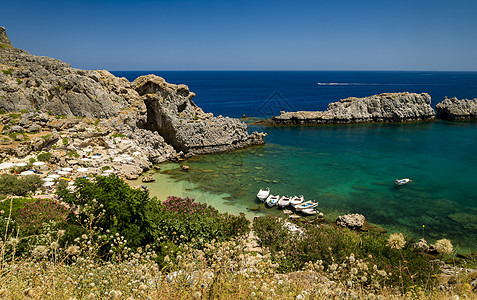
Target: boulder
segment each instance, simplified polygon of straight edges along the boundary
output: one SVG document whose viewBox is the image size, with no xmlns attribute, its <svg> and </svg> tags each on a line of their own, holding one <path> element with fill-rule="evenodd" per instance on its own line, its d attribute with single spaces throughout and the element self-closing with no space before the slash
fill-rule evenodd
<svg viewBox="0 0 477 300">
<path fill-rule="evenodd" d="M 352 229 L 359 229 L 363 226 L 365 222 L 365 218 L 363 215 L 359 214 L 355 213 L 357 214 L 350 214 L 342 216 L 339 216 L 336 221 L 336 224 L 339 226 L 346 227 Z"/>
<path fill-rule="evenodd" d="M 404 122 L 434 120 L 435 116 L 435 112 L 431 105 L 431 99 L 430 95 L 425 93 L 420 94 L 404 92 L 402 93 L 386 93 L 363 98 L 350 97 L 333 103 L 330 103 L 326 111 L 309 111 L 287 112 L 282 111 L 279 115 L 262 122 L 267 125 L 296 125 L 319 124 L 343 124 L 385 122 Z"/>
<path fill-rule="evenodd" d="M 150 174 L 146 176 L 142 179 L 142 182 L 151 182 L 155 181 L 154 177 Z"/>
<path fill-rule="evenodd" d="M 454 97 L 455 98 L 447 98 L 442 101 L 436 105 L 437 117 L 438 119 L 449 120 L 477 120 L 477 98 L 470 100 L 466 99 L 460 100 Z"/>
</svg>

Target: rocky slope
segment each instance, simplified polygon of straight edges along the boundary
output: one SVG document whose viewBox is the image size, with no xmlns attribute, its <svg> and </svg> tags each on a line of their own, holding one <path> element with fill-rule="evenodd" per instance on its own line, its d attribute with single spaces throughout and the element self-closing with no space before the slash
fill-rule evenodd
<svg viewBox="0 0 477 300">
<path fill-rule="evenodd" d="M 467 99 L 459 100 L 456 98 L 447 98 L 441 102 L 436 105 L 437 117 L 438 119 L 451 120 L 477 120 L 477 98 L 470 100 Z"/>
<path fill-rule="evenodd" d="M 9 126 L 13 124 L 20 126 L 19 132 L 28 132 L 28 128 L 38 126 L 47 133 L 52 130 L 72 133 L 93 132 L 101 132 L 103 136 L 114 133 L 130 140 L 147 155 L 150 160 L 157 162 L 166 160 L 177 153 L 184 154 L 210 153 L 231 150 L 242 147 L 264 143 L 264 134 L 258 133 L 248 134 L 246 125 L 238 120 L 204 113 L 191 99 L 195 96 L 185 85 L 168 84 L 163 78 L 153 75 L 142 76 L 131 82 L 123 78 L 116 77 L 107 71 L 92 71 L 73 68 L 68 64 L 52 58 L 36 56 L 12 46 L 3 27 L 0 31 L 0 110 L 7 112 L 23 112 L 22 119 L 24 124 L 15 124 L 21 120 L 9 120 L 3 118 L 2 123 Z M 53 128 L 51 124 L 66 118 L 68 124 L 61 128 Z M 59 115 L 59 119 L 49 117 Z M 22 152 L 29 152 L 24 147 Z"/>
<path fill-rule="evenodd" d="M 435 116 L 435 112 L 431 106 L 431 97 L 427 94 L 405 93 L 388 93 L 362 98 L 351 97 L 337 102 L 330 103 L 326 111 L 311 111 L 283 112 L 278 116 L 273 117 L 263 122 L 268 125 L 295 125 L 318 124 L 347 124 L 358 123 L 381 122 L 403 122 L 433 120 Z"/>
</svg>

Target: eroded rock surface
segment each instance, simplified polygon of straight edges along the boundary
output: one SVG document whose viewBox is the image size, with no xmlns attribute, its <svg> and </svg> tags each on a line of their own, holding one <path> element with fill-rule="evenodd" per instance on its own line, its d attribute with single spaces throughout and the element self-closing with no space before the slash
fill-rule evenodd
<svg viewBox="0 0 477 300">
<path fill-rule="evenodd" d="M 0 109 L 9 112 L 23 112 L 19 120 L 2 119 L 2 123 L 6 125 L 11 121 L 16 127 L 9 126 L 8 131 L 39 132 L 41 128 L 62 132 L 67 131 L 77 138 L 88 140 L 117 136 L 132 143 L 131 147 L 140 149 L 152 162 L 157 163 L 177 157 L 178 153 L 191 154 L 220 152 L 263 143 L 264 134 L 258 133 L 248 134 L 246 124 L 236 119 L 219 116 L 215 117 L 210 113 L 206 113 L 191 100 L 195 96 L 186 85 L 178 85 L 167 83 L 163 78 L 153 75 L 142 76 L 131 82 L 124 78 L 119 78 L 104 70 L 94 71 L 75 69 L 68 64 L 52 58 L 36 56 L 20 49 L 13 48 L 3 28 L 0 33 L 2 44 L 9 45 L 0 48 Z M 45 144 L 36 142 L 36 146 L 26 145 L 19 150 L 22 155 Z M 19 140 L 24 135 L 17 135 Z"/>
<path fill-rule="evenodd" d="M 466 99 L 460 100 L 454 97 L 445 99 L 441 102 L 436 105 L 437 117 L 438 119 L 451 120 L 477 120 L 477 98 L 470 100 Z"/>
<path fill-rule="evenodd" d="M 265 124 L 276 125 L 295 125 L 318 124 L 346 124 L 359 123 L 382 122 L 400 122 L 423 121 L 435 119 L 435 112 L 431 105 L 431 96 L 425 93 L 421 94 L 403 92 L 405 93 L 386 93 L 363 98 L 350 97 L 333 103 L 330 103 L 326 111 L 311 111 L 283 112 L 278 116 L 273 117 L 265 121 Z"/>
</svg>

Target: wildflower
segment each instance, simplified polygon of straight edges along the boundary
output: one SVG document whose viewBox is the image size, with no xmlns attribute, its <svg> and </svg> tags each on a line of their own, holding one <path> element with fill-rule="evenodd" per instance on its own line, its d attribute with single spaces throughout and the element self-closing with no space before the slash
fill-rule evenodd
<svg viewBox="0 0 477 300">
<path fill-rule="evenodd" d="M 4 210 L 0 210 L 0 214 L 3 214 L 4 212 Z"/>
<path fill-rule="evenodd" d="M 38 259 L 39 259 L 47 255 L 48 253 L 48 248 L 45 246 L 42 245 L 35 247 L 32 252 L 32 256 Z"/>
<path fill-rule="evenodd" d="M 351 268 L 351 272 L 353 275 L 357 275 L 358 271 L 356 268 Z"/>
<path fill-rule="evenodd" d="M 388 243 L 387 246 L 388 246 L 395 249 L 402 249 L 406 243 L 405 239 L 402 233 L 393 233 L 395 234 L 391 234 L 388 239 Z"/>
<path fill-rule="evenodd" d="M 170 259 L 168 255 L 167 254 L 164 258 L 164 262 L 166 263 L 170 262 Z"/>
<path fill-rule="evenodd" d="M 17 238 L 11 238 L 9 241 L 9 242 L 12 246 L 16 246 L 19 242 L 19 239 Z"/>
<path fill-rule="evenodd" d="M 300 294 L 296 296 L 296 299 L 304 299 L 303 295 Z"/>
<path fill-rule="evenodd" d="M 453 245 L 452 245 L 451 241 L 444 238 L 445 239 L 438 240 L 434 245 L 434 247 L 439 253 L 444 254 L 448 254 L 452 253 L 453 249 Z"/>
<path fill-rule="evenodd" d="M 66 250 L 67 255 L 72 256 L 77 254 L 78 252 L 79 254 L 79 246 L 75 245 L 70 245 L 72 246 L 69 246 Z"/>
<path fill-rule="evenodd" d="M 50 247 L 55 250 L 58 249 L 59 245 L 58 242 L 55 241 L 51 243 Z"/>
<path fill-rule="evenodd" d="M 197 291 L 193 294 L 193 298 L 196 299 L 198 299 L 202 296 L 200 292 L 198 291 Z"/>
<path fill-rule="evenodd" d="M 139 287 L 139 290 L 143 290 L 147 289 L 147 286 L 145 284 L 141 284 Z"/>
<path fill-rule="evenodd" d="M 330 271 L 332 272 L 336 271 L 336 270 L 338 266 L 337 264 L 333 263 L 329 268 Z"/>
<path fill-rule="evenodd" d="M 85 234 L 84 233 L 81 237 L 84 239 L 88 239 L 88 236 Z"/>
<path fill-rule="evenodd" d="M 65 230 L 58 230 L 57 235 L 59 236 L 57 237 L 61 237 L 65 234 Z"/>
<path fill-rule="evenodd" d="M 255 292 L 251 292 L 251 296 L 255 296 Z"/>
<path fill-rule="evenodd" d="M 95 286 L 95 283 L 91 282 L 93 283 L 90 283 L 90 286 L 93 287 Z"/>
<path fill-rule="evenodd" d="M 93 293 L 90 293 L 88 296 L 89 299 L 93 299 L 97 296 Z"/>
<path fill-rule="evenodd" d="M 361 281 L 366 282 L 367 281 L 367 277 L 366 276 L 362 276 L 361 279 Z"/>
<path fill-rule="evenodd" d="M 380 275 L 384 277 L 388 274 L 383 270 L 379 270 L 378 273 Z"/>
<path fill-rule="evenodd" d="M 350 263 L 356 262 L 355 261 L 355 259 L 354 254 L 351 254 L 349 257 L 349 259 Z"/>
</svg>

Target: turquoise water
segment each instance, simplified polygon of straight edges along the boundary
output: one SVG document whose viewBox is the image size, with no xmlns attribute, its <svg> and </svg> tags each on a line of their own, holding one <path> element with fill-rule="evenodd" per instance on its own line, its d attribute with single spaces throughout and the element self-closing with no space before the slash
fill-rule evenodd
<svg viewBox="0 0 477 300">
<path fill-rule="evenodd" d="M 195 197 L 200 201 L 216 206 L 223 211 L 235 213 L 243 211 L 249 215 L 269 213 L 284 216 L 277 209 L 266 209 L 254 200 L 258 189 L 268 186 L 277 194 L 302 194 L 308 199 L 320 200 L 320 209 L 330 220 L 340 214 L 358 212 L 364 214 L 369 221 L 382 226 L 391 231 L 397 231 L 416 238 L 425 237 L 430 243 L 445 236 L 461 249 L 477 251 L 477 122 L 436 122 L 416 124 L 385 124 L 264 128 L 250 125 L 250 129 L 269 132 L 266 145 L 224 154 L 203 156 L 184 162 L 193 169 L 189 172 L 182 172 L 178 166 L 169 165 L 152 188 L 161 198 L 168 192 Z M 471 99 L 477 96 L 477 72 L 320 71 L 159 71 L 152 73 L 164 77 L 168 82 L 187 84 L 197 95 L 193 100 L 207 112 L 233 117 L 249 116 L 262 118 L 277 115 L 280 111 L 313 110 L 325 110 L 328 104 L 349 97 L 363 97 L 386 92 L 401 92 L 430 93 L 433 107 L 446 96 Z M 399 188 L 393 186 L 394 179 L 410 177 L 414 182 Z M 152 72 L 114 72 L 133 81 L 136 77 Z M 259 211 L 247 210 L 258 205 Z M 318 82 L 335 84 L 318 86 Z"/>
<path fill-rule="evenodd" d="M 259 188 L 270 186 L 273 193 L 294 195 L 302 194 L 308 199 L 317 199 L 320 203 L 320 210 L 330 219 L 345 213 L 363 213 L 368 221 L 382 226 L 392 232 L 397 231 L 416 238 L 424 237 L 431 242 L 444 237 L 451 240 L 463 250 L 476 249 L 477 233 L 477 173 L 475 169 L 477 165 L 477 123 L 454 123 L 437 121 L 417 124 L 377 124 L 338 126 L 280 127 L 266 128 L 251 126 L 251 130 L 259 129 L 269 133 L 268 144 L 224 154 L 202 156 L 183 162 L 193 169 L 188 173 L 179 171 L 169 173 L 174 179 L 194 182 L 199 189 L 219 194 L 227 193 L 230 206 L 252 207 L 257 205 L 255 196 Z M 396 188 L 393 183 L 396 178 L 412 178 L 412 183 Z M 259 213 L 281 214 L 278 210 L 261 207 Z"/>
</svg>

